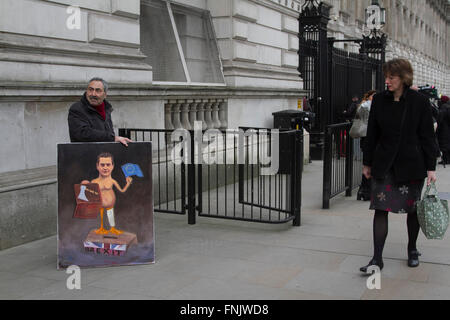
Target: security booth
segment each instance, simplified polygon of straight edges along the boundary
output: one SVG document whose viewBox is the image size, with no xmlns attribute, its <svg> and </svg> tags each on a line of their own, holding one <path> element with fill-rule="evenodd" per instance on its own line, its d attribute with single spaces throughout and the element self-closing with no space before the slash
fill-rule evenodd
<svg viewBox="0 0 450 320">
<path fill-rule="evenodd" d="M 315 113 L 298 110 L 290 110 L 285 110 L 273 113 L 274 119 L 274 128 L 281 131 L 309 129 L 315 118 Z M 291 135 L 280 135 L 280 139 L 279 146 L 280 153 L 279 174 L 291 174 L 291 166 L 290 159 L 292 159 L 292 142 L 288 139 L 294 137 Z"/>
</svg>

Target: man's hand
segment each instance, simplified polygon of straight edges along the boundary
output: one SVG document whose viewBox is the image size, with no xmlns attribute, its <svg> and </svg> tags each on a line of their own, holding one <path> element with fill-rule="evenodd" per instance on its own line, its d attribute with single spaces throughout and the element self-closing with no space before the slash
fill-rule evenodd
<svg viewBox="0 0 450 320">
<path fill-rule="evenodd" d="M 133 177 L 126 177 L 127 186 L 128 185 L 130 185 L 131 184 L 133 179 L 131 178 Z"/>
<path fill-rule="evenodd" d="M 124 137 L 119 136 L 115 136 L 115 142 L 119 142 L 126 146 L 128 146 L 128 142 L 129 143 L 133 141 L 129 139 Z"/>
<path fill-rule="evenodd" d="M 427 174 L 427 186 L 428 186 L 433 182 L 435 183 L 437 180 L 436 172 L 434 171 L 428 171 Z"/>
<path fill-rule="evenodd" d="M 365 166 L 363 166 L 363 175 L 368 179 L 370 179 L 372 177 L 371 174 L 371 167 Z"/>
</svg>

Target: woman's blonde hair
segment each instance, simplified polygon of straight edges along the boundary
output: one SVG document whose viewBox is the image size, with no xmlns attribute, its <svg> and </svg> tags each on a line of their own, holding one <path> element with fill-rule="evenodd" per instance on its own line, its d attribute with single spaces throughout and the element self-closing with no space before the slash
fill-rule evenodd
<svg viewBox="0 0 450 320">
<path fill-rule="evenodd" d="M 396 58 L 387 62 L 383 66 L 383 71 L 385 78 L 389 75 L 394 76 L 399 76 L 403 83 L 408 87 L 412 86 L 414 78 L 413 73 L 414 75 L 413 69 L 411 64 L 408 60 L 400 58 Z"/>
</svg>

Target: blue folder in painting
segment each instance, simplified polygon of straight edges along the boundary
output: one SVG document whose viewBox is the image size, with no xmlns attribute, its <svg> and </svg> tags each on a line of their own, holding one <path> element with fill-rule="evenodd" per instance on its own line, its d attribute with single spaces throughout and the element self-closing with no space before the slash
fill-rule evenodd
<svg viewBox="0 0 450 320">
<path fill-rule="evenodd" d="M 133 176 L 144 177 L 144 176 L 139 166 L 140 165 L 128 163 L 121 167 L 124 173 L 125 177 Z"/>
</svg>

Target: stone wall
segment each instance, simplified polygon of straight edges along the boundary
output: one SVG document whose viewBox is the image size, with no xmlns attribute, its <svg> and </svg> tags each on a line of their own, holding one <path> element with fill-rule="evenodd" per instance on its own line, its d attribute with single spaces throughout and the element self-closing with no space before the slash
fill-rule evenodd
<svg viewBox="0 0 450 320">
<path fill-rule="evenodd" d="M 298 57 L 297 53 L 298 47 L 298 12 L 300 1 L 289 1 L 291 7 L 283 5 L 276 1 L 260 0 L 224 0 L 218 1 L 208 0 L 207 5 L 212 15 L 219 46 L 227 85 L 233 87 L 302 88 L 302 82 L 296 69 L 298 65 Z M 287 0 L 280 2 L 288 4 Z"/>
</svg>

